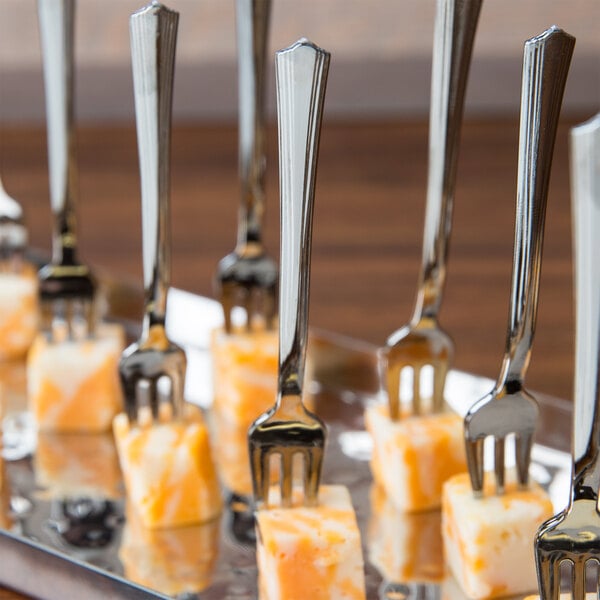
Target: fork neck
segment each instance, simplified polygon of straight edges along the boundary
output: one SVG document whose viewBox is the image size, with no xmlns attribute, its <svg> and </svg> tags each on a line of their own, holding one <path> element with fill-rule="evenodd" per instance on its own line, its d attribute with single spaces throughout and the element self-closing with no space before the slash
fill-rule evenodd
<svg viewBox="0 0 600 600">
<path fill-rule="evenodd" d="M 265 144 L 265 86 L 266 56 L 271 5 L 271 0 L 236 0 L 236 20 L 238 59 L 239 150 L 239 172 L 241 184 L 241 199 L 238 216 L 238 253 L 250 245 L 262 245 L 261 231 L 265 200 L 265 169 L 266 165 Z"/>
<path fill-rule="evenodd" d="M 438 314 L 440 309 L 442 298 L 443 288 L 445 277 L 445 267 L 441 266 L 439 270 L 434 273 L 434 271 L 438 267 L 432 267 L 430 271 L 425 271 L 425 264 L 418 290 L 412 317 L 411 322 L 414 325 L 425 322 L 431 322 L 437 324 L 438 320 Z"/>
<path fill-rule="evenodd" d="M 75 212 L 66 207 L 65 209 L 55 213 L 52 246 L 52 263 L 56 265 L 65 266 L 71 266 L 79 264 L 77 257 L 76 219 Z"/>
</svg>

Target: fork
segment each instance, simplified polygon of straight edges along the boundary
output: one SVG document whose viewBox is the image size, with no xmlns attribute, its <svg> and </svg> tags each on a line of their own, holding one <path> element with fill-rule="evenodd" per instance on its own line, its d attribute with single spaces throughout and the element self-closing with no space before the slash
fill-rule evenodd
<svg viewBox="0 0 600 600">
<path fill-rule="evenodd" d="M 179 14 L 154 1 L 130 16 L 130 31 L 142 204 L 143 269 L 145 291 L 143 324 L 140 339 L 124 351 L 119 364 L 119 371 L 125 398 L 126 411 L 130 421 L 145 424 L 148 420 L 163 421 L 180 418 L 183 412 L 183 391 L 186 363 L 185 352 L 167 338 L 165 327 L 168 288 L 170 283 L 169 181 L 172 98 L 176 42 Z"/>
<path fill-rule="evenodd" d="M 0 270 L 18 271 L 21 266 L 28 239 L 28 233 L 23 221 L 23 211 L 20 204 L 6 192 L 2 180 L 0 180 Z"/>
<path fill-rule="evenodd" d="M 79 338 L 93 335 L 96 321 L 95 301 L 96 282 L 89 268 L 77 260 L 76 215 L 76 175 L 74 116 L 74 32 L 75 0 L 38 0 L 38 8 L 46 98 L 50 199 L 54 219 L 51 262 L 38 271 L 39 289 L 42 307 L 42 326 L 46 333 L 58 340 L 65 334 L 70 338 Z"/>
<path fill-rule="evenodd" d="M 250 332 L 257 320 L 263 322 L 269 330 L 273 327 L 277 311 L 278 268 L 275 262 L 267 253 L 263 245 L 261 232 L 265 198 L 265 69 L 271 0 L 236 0 L 237 28 L 239 107 L 239 174 L 241 182 L 241 200 L 238 216 L 237 246 L 219 262 L 215 279 L 215 288 L 223 308 L 225 328 L 227 332 L 231 331 L 231 313 L 235 306 L 244 307 L 246 314 L 246 327 Z"/>
<path fill-rule="evenodd" d="M 527 487 L 532 442 L 539 411 L 537 400 L 524 389 L 524 380 L 529 363 L 534 335 L 537 310 L 546 206 L 553 151 L 561 104 L 575 39 L 557 27 L 552 27 L 542 34 L 527 41 L 524 46 L 519 147 L 514 256 L 506 346 L 499 377 L 492 391 L 474 403 L 466 414 L 464 431 L 468 467 L 473 490 L 477 496 L 482 494 L 484 482 L 484 439 L 489 436 L 494 437 L 494 466 L 497 493 L 504 493 L 505 439 L 513 433 L 515 439 L 516 469 L 518 484 Z"/>
<path fill-rule="evenodd" d="M 571 585 L 574 600 L 584 600 L 586 590 L 586 564 L 591 560 L 600 561 L 600 516 L 598 512 L 598 496 L 600 484 L 600 465 L 598 458 L 600 443 L 599 368 L 600 340 L 600 264 L 597 259 L 600 252 L 600 114 L 571 131 L 572 208 L 574 231 L 576 321 L 576 347 L 574 389 L 574 413 L 572 447 L 573 457 L 571 492 L 568 507 L 541 526 L 535 540 L 537 570 L 541 600 L 557 599 L 560 591 L 560 565 L 564 560 L 572 563 Z"/>
<path fill-rule="evenodd" d="M 276 53 L 277 99 L 279 122 L 279 162 L 281 217 L 281 279 L 280 298 L 278 390 L 276 404 L 251 425 L 248 436 L 254 498 L 257 509 L 268 502 L 271 456 L 281 456 L 281 502 L 284 507 L 291 506 L 294 456 L 300 455 L 303 460 L 304 503 L 308 506 L 316 505 L 326 437 L 325 425 L 318 417 L 306 409 L 302 401 L 306 353 L 312 226 L 317 159 L 325 91 L 330 55 L 307 40 L 301 39 L 290 47 Z"/>
<path fill-rule="evenodd" d="M 388 395 L 390 418 L 396 421 L 400 416 L 400 384 L 404 368 L 412 369 L 412 413 L 420 415 L 423 411 L 423 400 L 421 388 L 421 373 L 425 366 L 433 367 L 433 391 L 431 412 L 442 412 L 444 404 L 443 394 L 446 376 L 454 353 L 454 345 L 448 334 L 440 327 L 438 319 L 446 273 L 446 261 L 451 225 L 457 160 L 465 93 L 472 49 L 482 0 L 438 0 L 435 25 L 431 90 L 427 199 L 422 264 L 415 307 L 410 323 L 392 333 L 380 355 Z"/>
</svg>

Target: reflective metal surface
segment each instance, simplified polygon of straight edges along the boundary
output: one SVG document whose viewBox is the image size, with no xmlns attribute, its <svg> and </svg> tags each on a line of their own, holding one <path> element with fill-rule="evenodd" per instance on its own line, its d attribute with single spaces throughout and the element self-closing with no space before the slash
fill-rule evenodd
<svg viewBox="0 0 600 600">
<path fill-rule="evenodd" d="M 50 198 L 54 221 L 52 244 L 52 260 L 39 271 L 39 287 L 42 304 L 42 327 L 48 332 L 60 337 L 65 334 L 71 337 L 79 337 L 93 334 L 96 318 L 94 305 L 96 286 L 95 280 L 87 266 L 79 262 L 77 255 L 76 210 L 76 177 L 74 111 L 74 40 L 75 0 L 38 0 L 38 6 L 46 100 L 46 104 Z"/>
<path fill-rule="evenodd" d="M 226 331 L 232 330 L 231 313 L 235 306 L 243 306 L 247 316 L 246 325 L 250 329 L 256 320 L 270 328 L 274 325 L 277 309 L 278 268 L 275 262 L 267 253 L 262 242 L 262 225 L 265 201 L 265 120 L 266 58 L 271 7 L 271 0 L 236 0 L 239 123 L 239 172 L 241 187 L 241 200 L 238 219 L 238 236 L 236 248 L 219 262 L 215 279 L 216 294 L 223 306 Z"/>
<path fill-rule="evenodd" d="M 11 263 L 16 258 L 15 270 L 19 268 L 28 240 L 28 233 L 23 220 L 23 211 L 21 205 L 7 193 L 0 178 L 0 261 L 5 262 L 8 267 L 12 267 Z"/>
<path fill-rule="evenodd" d="M 143 268 L 145 296 L 141 338 L 125 350 L 120 360 L 119 369 L 125 397 L 126 408 L 130 420 L 137 420 L 142 411 L 150 411 L 154 419 L 182 416 L 186 359 L 184 351 L 168 339 L 165 329 L 168 290 L 170 282 L 170 192 L 169 187 L 172 98 L 177 30 L 179 14 L 154 1 L 130 17 L 130 29 L 142 204 Z"/>
<path fill-rule="evenodd" d="M 600 484 L 600 397 L 599 392 L 600 324 L 600 219 L 600 115 L 571 131 L 572 204 L 575 247 L 576 354 L 574 394 L 573 440 L 572 444 L 573 462 L 570 501 L 567 508 L 540 527 L 536 541 L 536 554 L 541 600 L 557 599 L 560 591 L 560 565 L 564 560 L 572 563 L 571 591 L 575 600 L 583 600 L 586 590 L 586 568 L 588 561 L 600 561 L 600 515 L 598 511 L 598 499 Z M 596 578 L 594 589 L 596 592 L 598 583 Z"/>
<path fill-rule="evenodd" d="M 284 506 L 291 505 L 292 495 L 293 457 L 301 454 L 303 461 L 304 498 L 307 505 L 316 505 L 324 451 L 326 433 L 323 421 L 306 409 L 303 403 L 304 373 L 308 332 L 308 312 L 312 227 L 318 148 L 330 55 L 307 40 L 301 40 L 292 46 L 276 53 L 277 94 L 279 134 L 281 209 L 281 274 L 280 297 L 278 393 L 275 406 L 256 420 L 250 428 L 248 435 L 255 504 L 259 507 L 268 502 L 271 456 L 281 456 L 281 501 Z"/>
<path fill-rule="evenodd" d="M 433 368 L 433 400 L 431 410 L 436 413 L 442 411 L 445 379 L 454 353 L 454 345 L 447 333 L 438 324 L 438 315 L 445 281 L 447 252 L 451 227 L 457 160 L 465 94 L 472 49 L 482 0 L 438 0 L 434 36 L 430 115 L 427 199 L 422 264 L 415 309 L 410 323 L 391 335 L 382 356 L 391 417 L 396 420 L 400 415 L 400 378 L 404 369 L 412 369 L 412 409 L 417 415 L 426 409 L 422 406 L 421 376 L 423 367 Z"/>
<path fill-rule="evenodd" d="M 539 410 L 536 401 L 524 388 L 524 381 L 529 362 L 534 335 L 537 310 L 547 195 L 556 131 L 567 75 L 575 41 L 573 37 L 554 27 L 525 43 L 523 68 L 514 256 L 507 339 L 505 352 L 499 377 L 492 391 L 474 404 L 465 418 L 465 435 L 469 472 L 474 493 L 482 493 L 484 476 L 483 443 L 486 436 L 493 436 L 495 442 L 494 455 L 494 467 L 497 491 L 502 494 L 504 487 L 505 440 L 508 435 L 515 434 L 515 445 L 517 474 L 520 484 L 527 485 L 530 451 Z"/>
</svg>

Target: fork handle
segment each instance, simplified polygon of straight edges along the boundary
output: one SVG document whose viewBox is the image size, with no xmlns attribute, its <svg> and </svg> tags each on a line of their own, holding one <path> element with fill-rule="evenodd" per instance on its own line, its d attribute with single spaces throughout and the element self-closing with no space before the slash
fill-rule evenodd
<svg viewBox="0 0 600 600">
<path fill-rule="evenodd" d="M 176 41 L 179 14 L 154 1 L 129 17 L 137 133 L 141 188 L 144 286 L 145 290 L 145 329 L 157 324 L 164 325 L 167 295 L 170 279 L 169 175 L 172 102 Z"/>
<path fill-rule="evenodd" d="M 238 70 L 239 134 L 239 172 L 241 184 L 241 201 L 239 209 L 238 230 L 238 248 L 241 252 L 249 243 L 262 244 L 261 229 L 265 198 L 265 84 L 266 58 L 271 0 L 237 0 L 236 7 Z"/>
<path fill-rule="evenodd" d="M 600 446 L 599 363 L 600 337 L 600 230 L 600 113 L 591 120 L 571 130 L 572 207 L 575 266 L 576 337 L 574 389 L 573 452 L 574 468 L 574 498 L 585 493 L 585 488 L 590 488 L 597 496 L 600 483 L 597 461 Z"/>
<path fill-rule="evenodd" d="M 303 383 L 308 325 L 308 306 L 313 208 L 319 138 L 330 55 L 307 40 L 301 39 L 289 48 L 276 52 L 276 85 L 277 89 L 280 194 L 281 210 L 281 263 L 279 337 L 279 360 L 278 403 L 284 396 L 301 396 Z"/>
<path fill-rule="evenodd" d="M 575 38 L 558 28 L 553 26 L 540 35 L 527 41 L 524 46 L 520 122 L 516 214 L 513 265 L 508 327 L 505 356 L 498 386 L 518 389 L 522 387 L 529 362 L 536 321 L 546 207 L 553 152 L 562 99 L 575 42 Z"/>
<path fill-rule="evenodd" d="M 77 175 L 75 157 L 74 108 L 74 40 L 75 0 L 38 0 L 38 14 L 40 31 L 46 103 L 48 162 L 51 206 L 54 217 L 52 248 L 52 263 L 59 265 L 76 265 L 76 216 L 75 212 Z"/>
<path fill-rule="evenodd" d="M 413 320 L 418 322 L 422 318 L 437 318 L 442 298 L 446 269 L 446 262 L 451 225 L 458 153 L 466 87 L 472 51 L 482 0 L 438 0 L 435 24 L 431 84 L 427 194 L 422 262 L 419 286 Z"/>
</svg>

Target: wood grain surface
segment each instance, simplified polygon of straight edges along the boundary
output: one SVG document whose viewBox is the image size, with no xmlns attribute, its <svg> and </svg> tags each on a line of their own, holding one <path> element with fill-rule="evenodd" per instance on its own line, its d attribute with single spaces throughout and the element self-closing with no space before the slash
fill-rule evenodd
<svg viewBox="0 0 600 600">
<path fill-rule="evenodd" d="M 360 123 L 329 123 L 323 128 L 317 184 L 312 265 L 310 324 L 378 344 L 410 319 L 420 264 L 427 164 L 427 124 L 409 121 L 379 121 Z M 516 188 L 518 127 L 517 120 L 482 120 L 465 122 L 458 170 L 453 233 L 441 322 L 456 342 L 455 367 L 493 378 L 498 374 L 504 348 L 511 274 Z M 217 261 L 234 247 L 239 188 L 237 178 L 237 137 L 235 125 L 178 125 L 173 129 L 172 184 L 173 285 L 204 295 L 212 295 L 212 279 Z M 78 133 L 80 256 L 98 269 L 131 282 L 141 282 L 140 202 L 135 130 L 128 126 L 83 127 Z M 571 236 L 567 141 L 569 128 L 584 118 L 560 124 L 549 195 L 537 331 L 527 383 L 530 389 L 565 398 L 571 397 L 573 350 Z M 0 131 L 0 169 L 6 188 L 25 208 L 33 246 L 47 251 L 51 245 L 45 137 L 43 129 L 4 126 Z M 278 256 L 278 193 L 276 128 L 271 126 L 268 139 L 268 192 L 265 239 L 272 254 Z M 0 593 L 0 600 L 21 597 L 7 591 Z"/>
</svg>

